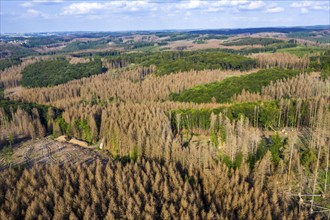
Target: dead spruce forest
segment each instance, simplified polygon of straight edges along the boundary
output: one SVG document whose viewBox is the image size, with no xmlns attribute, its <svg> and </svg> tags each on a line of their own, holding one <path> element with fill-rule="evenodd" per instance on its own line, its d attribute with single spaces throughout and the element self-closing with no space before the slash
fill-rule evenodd
<svg viewBox="0 0 330 220">
<path fill-rule="evenodd" d="M 14 35 L 1 35 L 0 42 L 0 219 L 247 219 L 330 219 L 330 175 L 329 171 L 330 149 L 330 29 L 270 28 L 257 29 L 150 32 L 81 32 Z"/>
</svg>

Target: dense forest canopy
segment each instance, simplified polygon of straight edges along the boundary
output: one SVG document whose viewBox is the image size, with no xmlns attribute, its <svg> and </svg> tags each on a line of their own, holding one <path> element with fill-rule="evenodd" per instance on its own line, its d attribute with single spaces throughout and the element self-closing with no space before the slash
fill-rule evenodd
<svg viewBox="0 0 330 220">
<path fill-rule="evenodd" d="M 294 127 L 300 126 L 304 127 L 308 127 L 312 121 L 310 109 L 307 109 L 312 101 L 301 101 L 284 99 L 279 101 L 270 101 L 252 102 L 236 103 L 228 107 L 224 107 L 209 109 L 182 109 L 174 110 L 169 113 L 172 121 L 172 126 L 174 129 L 177 125 L 176 115 L 179 114 L 182 119 L 180 122 L 184 128 L 199 128 L 207 130 L 210 126 L 211 122 L 211 114 L 219 115 L 220 113 L 232 121 L 235 120 L 240 120 L 242 116 L 245 120 L 249 120 L 250 124 L 253 126 L 261 127 L 267 129 L 271 129 L 285 127 L 289 126 Z M 296 117 L 298 111 L 300 115 L 298 121 Z M 324 111 L 328 111 L 325 107 Z"/>
<path fill-rule="evenodd" d="M 253 187 L 243 170 L 225 175 L 229 171 L 224 167 L 217 165 L 215 173 L 204 173 L 192 167 L 188 169 L 184 168 L 181 164 L 165 163 L 155 160 L 144 160 L 124 165 L 117 161 L 99 160 L 86 165 L 75 164 L 70 166 L 66 165 L 61 167 L 57 165 L 46 166 L 42 169 L 36 167 L 30 170 L 20 171 L 5 171 L 0 181 L 0 201 L 4 200 L 7 192 L 13 195 L 1 205 L 1 219 L 18 218 L 33 219 L 34 217 L 68 219 L 116 219 L 120 218 L 135 219 L 211 219 L 218 218 L 239 219 L 272 218 L 276 219 L 284 217 L 291 219 L 306 217 L 307 213 L 296 210 L 287 211 L 293 204 L 282 196 L 276 196 L 277 190 L 271 190 L 267 188 L 260 190 L 260 181 Z M 221 187 L 211 184 L 216 181 Z M 30 195 L 37 192 L 35 196 Z"/>
<path fill-rule="evenodd" d="M 0 43 L 0 58 L 9 58 L 13 59 L 36 55 L 38 54 L 37 52 L 31 49 L 23 47 L 19 45 L 13 44 L 8 44 Z"/>
<path fill-rule="evenodd" d="M 70 64 L 68 60 L 62 59 L 56 59 L 52 60 L 40 61 L 30 65 L 25 68 L 22 73 L 22 77 L 21 84 L 27 87 L 39 87 L 52 86 L 64 83 L 74 79 L 77 79 L 90 76 L 101 73 L 104 71 L 101 60 L 97 59 L 91 61 L 86 63 Z"/>
<path fill-rule="evenodd" d="M 13 59 L 11 58 L 7 58 L 3 59 L 0 59 L 0 71 L 6 70 L 5 69 L 15 65 L 17 65 L 21 63 L 21 60 L 18 58 Z"/>
<path fill-rule="evenodd" d="M 111 40 L 103 39 L 102 40 L 98 40 L 92 41 L 81 42 L 77 41 L 69 43 L 66 47 L 62 49 L 62 51 L 67 52 L 80 50 L 93 49 L 103 48 L 107 46 L 105 45 Z"/>
<path fill-rule="evenodd" d="M 156 73 L 159 75 L 166 75 L 171 73 L 180 72 L 191 70 L 217 69 L 228 70 L 239 70 L 243 71 L 252 69 L 256 66 L 256 62 L 252 59 L 238 55 L 228 54 L 220 52 L 215 52 L 196 51 L 192 52 L 169 52 L 137 54 L 128 54 L 117 57 L 110 58 L 109 61 L 114 63 L 119 62 L 124 62 L 136 64 L 140 64 L 143 66 L 148 67 L 154 65 L 156 66 Z"/>
<path fill-rule="evenodd" d="M 210 102 L 214 99 L 214 102 L 222 103 L 231 101 L 232 95 L 241 93 L 243 89 L 247 91 L 253 92 L 257 92 L 261 91 L 262 87 L 270 84 L 270 83 L 280 79 L 283 79 L 293 77 L 299 74 L 300 72 L 296 70 L 270 69 L 266 70 L 261 70 L 255 73 L 243 76 L 236 77 L 232 77 L 219 82 L 215 82 L 208 84 L 203 85 L 199 85 L 193 88 L 183 91 L 178 94 L 172 94 L 171 99 L 175 101 L 180 101 L 202 103 Z"/>
<path fill-rule="evenodd" d="M 5 44 L 0 42 L 0 71 L 2 71 L 12 66 L 17 65 L 21 63 L 21 58 L 29 56 L 34 56 L 39 54 L 35 51 L 31 49 L 23 47 L 19 45 L 11 44 Z"/>
</svg>

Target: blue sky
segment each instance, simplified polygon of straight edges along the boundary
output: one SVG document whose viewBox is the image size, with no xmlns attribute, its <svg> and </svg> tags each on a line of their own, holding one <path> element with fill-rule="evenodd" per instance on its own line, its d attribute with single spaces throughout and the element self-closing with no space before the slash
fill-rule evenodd
<svg viewBox="0 0 330 220">
<path fill-rule="evenodd" d="M 286 26 L 329 25 L 330 16 L 329 13 L 329 0 L 316 1 L 312 0 L 279 0 L 275 1 L 269 0 L 183 0 L 122 0 L 121 1 L 111 0 L 96 1 L 90 0 L 81 1 L 65 0 L 32 0 L 28 1 L 22 0 L 18 1 L 12 0 L 0 0 L 1 4 L 1 22 L 0 33 L 25 32 L 64 31 L 106 31 L 139 30 L 184 29 L 230 28 Z"/>
</svg>

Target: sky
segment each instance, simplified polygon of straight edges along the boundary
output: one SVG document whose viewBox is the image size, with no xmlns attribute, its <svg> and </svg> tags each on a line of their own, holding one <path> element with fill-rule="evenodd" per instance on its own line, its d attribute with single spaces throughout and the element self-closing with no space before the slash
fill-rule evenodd
<svg viewBox="0 0 330 220">
<path fill-rule="evenodd" d="M 271 0 L 154 0 L 104 0 L 100 1 L 88 0 L 83 1 L 65 0 L 0 0 L 0 33 L 44 32 L 67 31 L 114 31 L 137 30 L 194 29 L 246 28 L 251 27 L 305 26 L 316 25 L 329 25 L 330 21 L 330 12 L 329 0 L 279 0 L 275 1 Z"/>
</svg>

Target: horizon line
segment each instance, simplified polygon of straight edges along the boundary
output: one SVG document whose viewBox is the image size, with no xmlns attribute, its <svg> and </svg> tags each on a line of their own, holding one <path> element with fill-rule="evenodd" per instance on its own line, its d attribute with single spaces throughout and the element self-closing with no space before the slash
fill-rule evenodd
<svg viewBox="0 0 330 220">
<path fill-rule="evenodd" d="M 323 29 L 325 30 L 330 29 L 330 24 L 314 24 L 316 25 L 298 26 L 262 26 L 256 27 L 226 28 L 196 28 L 188 29 L 190 28 L 184 29 L 142 29 L 132 30 L 134 29 L 128 30 L 108 30 L 93 31 L 83 30 L 79 30 L 59 31 L 61 30 L 55 31 L 46 31 L 26 32 L 1 32 L 0 30 L 0 35 L 17 34 L 31 34 L 52 33 L 68 33 L 72 32 L 91 33 L 111 33 L 138 32 L 155 32 L 159 31 L 160 32 L 181 31 L 192 31 L 219 30 L 240 30 L 249 29 L 270 28 L 309 28 L 316 27 L 320 26 L 325 28 L 318 28 L 319 30 Z"/>
</svg>

